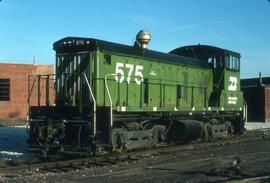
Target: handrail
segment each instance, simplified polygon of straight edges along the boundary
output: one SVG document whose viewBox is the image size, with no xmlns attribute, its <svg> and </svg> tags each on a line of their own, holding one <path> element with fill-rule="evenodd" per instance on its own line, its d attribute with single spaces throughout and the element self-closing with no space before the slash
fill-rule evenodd
<svg viewBox="0 0 270 183">
<path fill-rule="evenodd" d="M 113 118 L 112 105 L 112 101 L 108 86 L 107 79 L 108 76 L 116 76 L 116 74 L 107 74 L 104 79 L 105 79 L 105 85 L 107 93 L 109 98 L 110 106 L 110 127 L 114 126 L 113 125 Z"/>
<path fill-rule="evenodd" d="M 243 104 L 244 102 L 243 109 L 243 113 L 244 121 L 247 122 L 248 113 L 247 104 L 247 103 L 244 99 L 244 101 Z"/>
<path fill-rule="evenodd" d="M 217 106 L 219 101 L 217 100 L 218 98 L 219 93 L 218 93 L 221 82 L 224 76 L 225 70 L 225 68 L 224 68 L 219 79 L 219 81 L 217 85 L 216 86 L 217 91 L 216 94 L 216 106 Z"/>
<path fill-rule="evenodd" d="M 30 100 L 31 94 L 33 90 L 35 83 L 37 77 L 38 77 L 37 74 L 34 78 L 34 80 L 32 84 L 32 86 L 30 90 L 29 92 L 28 90 L 28 95 L 27 102 L 31 101 Z"/>
<path fill-rule="evenodd" d="M 87 77 L 85 73 L 82 73 L 82 75 L 84 78 L 87 84 L 90 94 L 94 104 L 94 108 L 93 113 L 94 111 L 93 118 L 93 132 L 92 137 L 95 137 L 96 133 L 96 100 L 94 96 L 90 85 Z"/>
<path fill-rule="evenodd" d="M 43 79 L 42 77 L 47 76 L 55 76 L 55 74 L 38 74 L 34 75 L 28 75 L 29 78 L 28 79 L 29 81 L 27 82 L 30 82 L 30 76 L 34 76 L 34 80 L 31 87 L 30 92 L 28 89 L 28 95 L 27 102 L 30 102 L 31 95 L 35 85 L 36 79 L 37 77 L 41 77 Z M 53 78 L 52 80 L 54 80 Z"/>
<path fill-rule="evenodd" d="M 109 139 L 111 139 L 111 132 L 113 125 L 113 113 L 112 100 L 108 86 L 107 79 L 107 77 L 112 76 L 116 76 L 116 74 L 107 74 L 107 76 L 106 74 L 104 78 L 105 82 L 105 87 L 109 98 L 110 106 L 110 122 L 109 135 Z M 109 143 L 112 147 L 112 143 L 111 140 L 109 140 Z"/>
<path fill-rule="evenodd" d="M 219 89 L 220 85 L 224 75 L 225 71 L 225 70 L 224 68 L 219 79 L 218 86 L 217 84 L 217 89 Z"/>
<path fill-rule="evenodd" d="M 29 121 L 30 113 L 30 100 L 33 89 L 34 88 L 37 76 L 38 75 L 35 75 L 34 80 L 32 84 L 31 89 L 30 88 L 30 87 L 28 87 L 28 93 L 27 104 L 27 109 L 28 113 L 27 117 L 27 121 Z M 30 76 L 32 75 L 28 75 L 28 84 L 29 84 L 29 83 L 30 81 Z M 29 85 L 27 85 L 29 86 L 31 85 Z"/>
</svg>

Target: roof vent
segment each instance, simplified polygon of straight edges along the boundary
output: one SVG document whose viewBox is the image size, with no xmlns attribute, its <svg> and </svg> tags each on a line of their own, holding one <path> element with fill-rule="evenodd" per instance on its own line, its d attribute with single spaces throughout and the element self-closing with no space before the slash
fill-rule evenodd
<svg viewBox="0 0 270 183">
<path fill-rule="evenodd" d="M 134 44 L 134 46 L 139 47 L 143 49 L 146 49 L 151 39 L 151 35 L 149 31 L 145 30 L 141 30 L 137 33 L 136 38 L 136 40 Z"/>
</svg>

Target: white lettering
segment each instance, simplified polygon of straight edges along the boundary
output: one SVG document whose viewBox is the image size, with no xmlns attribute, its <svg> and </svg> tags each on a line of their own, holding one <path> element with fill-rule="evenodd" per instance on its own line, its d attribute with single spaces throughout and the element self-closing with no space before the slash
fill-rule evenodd
<svg viewBox="0 0 270 183">
<path fill-rule="evenodd" d="M 126 68 L 130 69 L 129 70 L 127 79 L 127 83 L 130 84 L 131 76 L 132 72 L 134 68 L 134 65 L 130 64 L 126 64 Z"/>
<path fill-rule="evenodd" d="M 143 66 L 139 65 L 137 65 L 135 69 L 135 77 L 139 77 L 140 78 L 135 78 L 135 82 L 139 85 L 141 84 L 142 81 L 143 83 L 143 75 L 142 70 L 143 72 Z"/>
<path fill-rule="evenodd" d="M 115 75 L 116 73 L 115 79 L 117 82 L 122 83 L 124 80 L 125 79 L 124 68 L 128 69 L 127 79 L 127 83 L 130 84 L 132 76 L 132 74 L 134 69 L 134 65 L 131 64 L 117 63 L 116 64 Z M 135 71 L 134 76 L 135 74 L 135 79 L 136 84 L 140 85 L 143 81 L 143 75 L 142 70 L 143 72 L 143 66 L 139 65 L 136 65 L 135 67 Z"/>
<path fill-rule="evenodd" d="M 122 83 L 124 80 L 124 73 L 123 69 L 124 65 L 123 63 L 116 63 L 116 67 L 115 72 L 116 75 L 115 78 L 117 82 Z"/>
</svg>

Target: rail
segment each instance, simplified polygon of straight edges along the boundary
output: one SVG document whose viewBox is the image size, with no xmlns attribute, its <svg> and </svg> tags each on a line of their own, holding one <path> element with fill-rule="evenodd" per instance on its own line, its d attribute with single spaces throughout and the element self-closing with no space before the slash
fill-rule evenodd
<svg viewBox="0 0 270 183">
<path fill-rule="evenodd" d="M 224 77 L 225 70 L 224 68 L 220 76 L 218 84 L 216 85 L 217 89 L 219 89 L 221 82 Z"/>
<path fill-rule="evenodd" d="M 149 82 L 146 84 L 153 86 L 160 86 L 160 91 L 159 89 L 160 95 L 160 99 L 159 97 L 160 102 L 159 106 L 162 107 L 166 107 L 165 102 L 164 87 L 172 87 L 177 88 L 179 85 L 182 89 L 182 87 L 186 89 L 190 89 L 191 96 L 190 99 L 190 103 L 189 105 L 194 108 L 194 102 L 196 97 L 195 94 L 195 90 L 199 90 L 197 89 L 203 90 L 202 103 L 203 107 L 207 107 L 207 86 L 203 85 L 202 86 L 198 83 L 190 82 L 189 85 L 185 84 L 183 83 L 185 82 L 167 80 L 166 79 L 167 83 L 161 83 L 160 80 L 151 78 L 152 80 L 157 82 Z M 99 82 L 104 82 L 104 90 L 107 90 L 103 92 L 108 95 L 110 106 L 112 106 L 112 101 L 111 92 L 109 91 L 108 84 L 111 81 L 115 81 L 115 79 L 107 78 L 110 76 L 115 76 L 118 74 L 108 74 L 104 76 L 106 77 L 93 79 Z M 127 82 L 128 81 L 123 81 L 123 83 L 126 83 L 126 96 L 125 103 L 127 107 L 128 105 L 128 98 L 129 86 Z M 143 100 L 142 88 L 143 90 L 143 84 L 141 84 L 140 87 L 141 93 L 139 94 L 140 96 L 140 107 L 142 107 L 144 98 Z M 116 106 L 118 106 L 120 102 L 120 97 L 119 92 L 117 92 L 116 101 Z M 186 101 L 189 100 L 186 96 L 186 98 L 181 94 L 181 99 Z M 179 92 L 187 95 L 188 91 L 183 91 Z M 119 90 L 120 84 L 121 83 L 117 82 L 118 85 L 116 91 Z M 178 100 L 178 104 L 175 105 L 179 108 L 180 103 Z M 132 83 L 136 84 L 135 81 L 133 83 L 131 80 L 129 84 L 133 84 Z M 176 94 L 175 92 L 176 97 L 180 94 L 176 92 Z M 169 83 L 167 82 L 171 82 L 171 84 Z"/>
<path fill-rule="evenodd" d="M 33 91 L 36 83 L 36 80 L 38 80 L 38 84 L 37 91 L 38 92 L 37 96 L 38 106 L 40 106 L 40 101 L 41 93 L 40 89 L 41 79 L 44 79 L 45 76 L 46 80 L 46 104 L 48 107 L 49 103 L 49 85 L 50 75 L 53 75 L 51 74 L 43 74 L 41 75 L 28 75 L 28 90 L 27 107 L 28 114 L 27 119 L 28 122 L 30 114 L 30 110 L 31 96 Z M 31 76 L 34 76 L 32 85 L 30 84 Z"/>
<path fill-rule="evenodd" d="M 107 78 L 110 76 L 116 76 L 116 74 L 108 74 L 104 77 L 105 83 L 105 87 L 109 98 L 110 106 L 110 122 L 109 135 L 109 139 L 111 139 L 111 130 L 113 126 L 113 107 L 112 100 L 109 89 L 107 81 Z M 112 147 L 112 143 L 111 140 L 109 140 L 109 143 Z"/>
<path fill-rule="evenodd" d="M 90 85 L 87 77 L 85 73 L 82 73 L 82 75 L 84 78 L 88 87 L 89 91 L 93 101 L 93 132 L 92 137 L 95 137 L 96 133 L 96 101 L 94 96 Z"/>
<path fill-rule="evenodd" d="M 34 88 L 37 76 L 34 77 L 34 80 L 31 87 L 30 86 L 30 75 L 28 75 L 28 92 L 27 105 L 27 109 L 28 113 L 27 117 L 27 121 L 29 121 L 30 111 L 30 100 L 33 89 Z"/>
<path fill-rule="evenodd" d="M 62 155 L 74 155 L 68 157 L 75 157 L 76 154 L 76 159 L 67 159 L 69 158 L 61 159 L 57 158 L 57 159 L 52 158 L 45 161 L 38 160 L 34 159 L 30 160 L 10 160 L 0 161 L 0 172 L 3 174 L 1 178 L 3 178 L 7 176 L 10 177 L 13 175 L 18 178 L 18 172 L 24 172 L 30 170 L 43 170 L 39 172 L 41 174 L 54 171 L 52 172 L 59 173 L 65 171 L 69 171 L 78 170 L 78 168 L 101 166 L 108 166 L 111 164 L 120 163 L 124 161 L 135 161 L 143 157 L 149 157 L 149 155 L 170 154 L 190 151 L 190 144 L 176 144 L 174 145 L 166 145 L 152 149 L 147 149 L 118 153 L 120 152 L 105 154 L 102 156 L 93 156 L 85 157 L 90 154 L 82 153 L 66 152 L 62 152 Z M 248 131 L 246 135 L 242 136 L 231 136 L 227 138 L 218 139 L 211 141 L 198 141 L 192 144 L 195 149 L 200 150 L 210 149 L 213 147 L 220 146 L 221 142 L 224 146 L 229 145 L 236 145 L 240 143 L 254 142 L 264 136 L 265 140 L 269 140 L 269 133 L 265 133 L 265 131 L 259 130 L 253 131 Z"/>
<path fill-rule="evenodd" d="M 244 122 L 245 122 L 249 121 L 247 120 L 248 114 L 247 104 L 245 100 L 244 100 L 243 104 L 244 102 L 243 109 L 244 107 L 243 112 Z"/>
<path fill-rule="evenodd" d="M 110 127 L 114 126 L 113 125 L 113 119 L 112 104 L 112 100 L 108 86 L 107 79 L 109 76 L 116 76 L 116 74 L 107 74 L 104 79 L 105 79 L 105 83 L 106 91 L 108 95 L 110 104 Z"/>
</svg>

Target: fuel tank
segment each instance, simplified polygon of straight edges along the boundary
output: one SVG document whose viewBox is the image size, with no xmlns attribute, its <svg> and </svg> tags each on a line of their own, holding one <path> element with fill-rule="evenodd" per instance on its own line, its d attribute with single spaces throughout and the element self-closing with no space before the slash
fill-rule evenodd
<svg viewBox="0 0 270 183">
<path fill-rule="evenodd" d="M 203 131 L 203 123 L 199 121 L 195 120 L 174 120 L 170 125 L 170 126 L 168 129 L 167 135 L 167 139 L 172 142 L 176 142 L 180 143 L 182 142 L 186 142 L 197 139 L 201 138 Z"/>
</svg>

